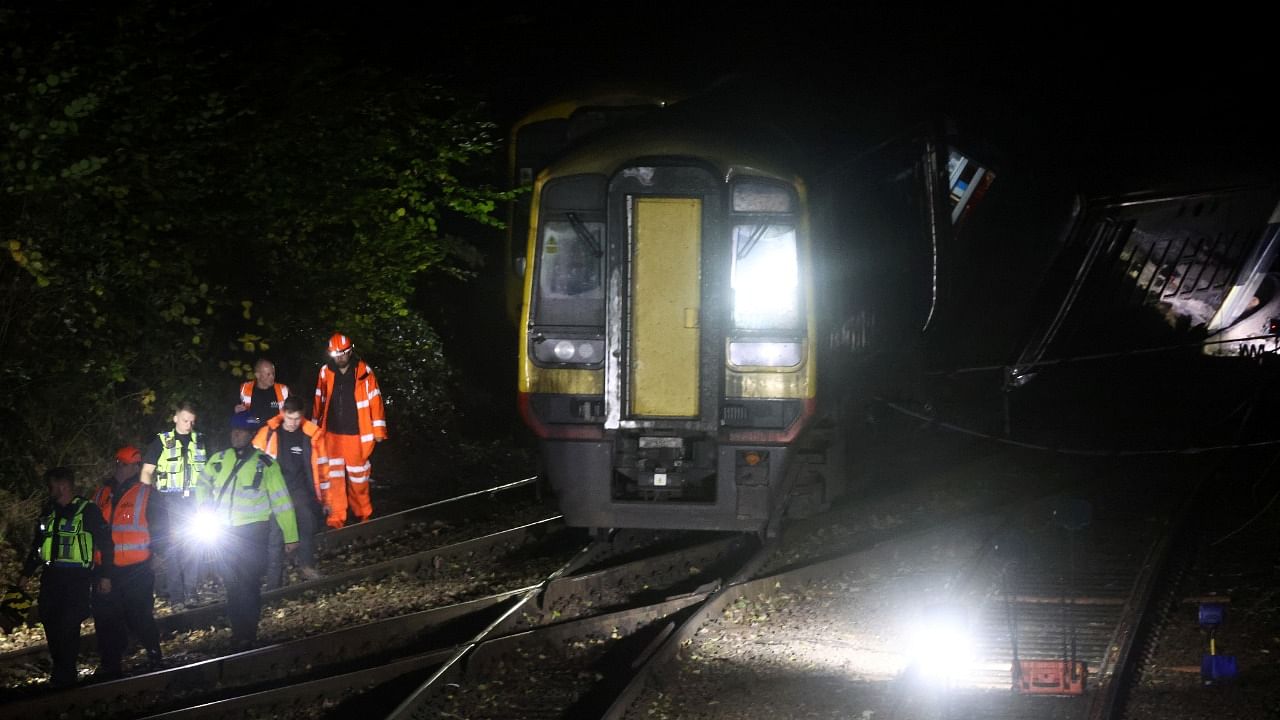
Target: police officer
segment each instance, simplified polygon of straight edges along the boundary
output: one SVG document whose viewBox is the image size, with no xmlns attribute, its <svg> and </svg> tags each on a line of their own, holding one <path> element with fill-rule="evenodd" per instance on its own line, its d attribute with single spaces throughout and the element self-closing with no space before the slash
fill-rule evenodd
<svg viewBox="0 0 1280 720">
<path fill-rule="evenodd" d="M 94 593 L 93 610 L 101 664 L 98 675 L 109 678 L 122 676 L 122 662 L 130 631 L 146 650 L 149 669 L 156 669 L 161 663 L 159 633 L 153 615 L 154 572 L 151 566 L 151 536 L 162 524 L 162 506 L 156 502 L 153 488 L 139 482 L 142 459 L 140 451 L 131 445 L 117 450 L 114 473 L 107 477 L 94 499 L 110 526 L 114 550 L 114 568 L 105 572 L 111 581 L 112 590 L 109 594 Z"/>
<path fill-rule="evenodd" d="M 165 514 L 171 520 L 168 534 L 164 538 L 163 551 L 168 601 L 173 605 L 195 606 L 199 601 L 198 592 L 203 550 L 189 543 L 183 528 L 196 511 L 195 485 L 207 458 L 204 439 L 194 428 L 197 418 L 193 403 L 185 401 L 177 405 L 173 418 L 174 428 L 157 434 L 144 452 L 140 480 L 144 484 L 154 486 L 164 507 Z"/>
<path fill-rule="evenodd" d="M 297 525 L 288 489 L 277 463 L 269 456 L 253 447 L 250 442 L 258 426 L 257 418 L 245 410 L 231 418 L 231 447 L 210 457 L 198 484 L 199 515 L 190 530 L 204 537 L 206 541 L 216 543 L 221 574 L 227 591 L 227 612 L 231 626 L 233 647 L 239 651 L 251 647 L 256 640 L 261 608 L 261 588 L 266 562 L 269 524 L 273 518 L 283 533 L 286 551 L 292 554 L 298 543 Z"/>
<path fill-rule="evenodd" d="M 114 549 L 110 531 L 97 506 L 75 493 L 74 475 L 70 468 L 56 467 L 46 473 L 50 498 L 37 523 L 32 547 L 23 568 L 22 579 L 23 584 L 38 568 L 42 568 L 38 607 L 53 665 L 52 685 L 61 688 L 74 685 L 78 677 L 77 666 L 81 622 L 90 615 L 91 588 L 96 584 L 96 591 L 101 595 L 112 593 L 112 584 L 106 572 L 114 566 Z M 94 564 L 95 550 L 99 553 L 99 562 Z"/>
</svg>

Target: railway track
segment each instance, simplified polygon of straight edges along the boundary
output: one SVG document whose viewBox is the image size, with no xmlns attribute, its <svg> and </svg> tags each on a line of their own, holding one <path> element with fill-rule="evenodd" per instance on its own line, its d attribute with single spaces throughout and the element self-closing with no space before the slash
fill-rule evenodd
<svg viewBox="0 0 1280 720">
<path fill-rule="evenodd" d="M 976 611 L 973 624 L 974 656 L 969 668 L 948 678 L 959 692 L 924 695 L 925 703 L 947 702 L 947 717 L 970 711 L 994 718 L 1061 718 L 1075 720 L 1109 720 L 1123 717 L 1125 691 L 1132 682 L 1140 643 L 1146 630 L 1159 614 L 1153 600 L 1181 536 L 1196 484 L 1191 482 L 1160 498 L 1132 494 L 1132 488 L 1102 488 L 1088 494 L 1093 507 L 1108 508 L 1085 527 L 1061 528 L 1026 542 L 1014 558 L 995 551 L 972 572 L 965 594 Z M 1064 660 L 1085 663 L 1084 690 L 1078 696 L 1045 689 L 1045 696 L 1025 692 L 1036 687 L 1036 677 L 1030 673 L 1014 679 L 1015 661 L 1048 662 L 1057 674 L 1066 674 Z M 1005 532 L 997 542 L 1019 542 L 1018 533 Z M 1010 694 L 1010 684 L 1020 682 L 1024 691 Z"/>
<path fill-rule="evenodd" d="M 601 718 L 687 717 L 755 717 L 780 712 L 801 716 L 864 711 L 888 718 L 1119 718 L 1136 658 L 1135 648 L 1151 618 L 1156 586 L 1174 548 L 1199 475 L 1184 472 L 1182 482 L 1157 474 L 1155 483 L 1082 483 L 1068 499 L 1059 495 L 907 535 L 887 538 L 873 547 L 728 586 L 676 629 Z M 932 678 L 920 671 L 907 638 L 930 605 L 960 608 L 969 621 L 970 655 Z M 1089 668 L 1085 695 L 1076 698 L 1012 694 L 1012 628 L 1018 635 L 1020 660 L 1058 660 L 1072 654 Z M 1094 511 L 1086 524 L 1062 518 L 1085 499 Z M 1073 572 L 1070 543 L 1076 550 Z"/>
<path fill-rule="evenodd" d="M 752 549 L 736 555 L 736 562 L 726 563 L 710 582 L 679 594 L 680 588 L 664 588 L 651 603 L 635 603 L 609 614 L 531 630 L 522 634 L 475 638 L 456 661 L 438 670 L 386 717 L 553 718 L 621 717 L 653 671 L 671 659 L 704 624 L 740 598 L 740 588 L 757 588 L 751 579 L 764 567 L 782 562 L 778 541 L 761 546 L 752 538 Z M 910 523 L 890 529 L 863 531 L 859 547 L 894 547 L 897 553 L 918 537 L 931 538 L 940 531 L 923 529 L 928 523 Z M 802 564 L 759 581 L 760 587 L 771 587 L 811 573 L 820 578 L 833 566 L 850 560 L 848 552 L 830 561 Z M 794 524 L 788 532 L 799 535 L 813 532 L 823 524 L 822 518 Z M 954 513 L 965 518 L 986 517 L 973 509 Z M 954 532 L 955 519 L 944 532 Z"/>
<path fill-rule="evenodd" d="M 143 710 L 178 717 L 221 717 L 231 713 L 252 711 L 276 716 L 303 703 L 312 710 L 368 687 L 378 687 L 447 662 L 462 643 L 490 625 L 498 635 L 522 632 L 548 622 L 559 622 L 629 596 L 643 596 L 650 587 L 693 584 L 742 547 L 737 536 L 713 538 L 656 536 L 651 533 L 627 533 L 609 544 L 588 546 L 543 582 L 457 603 L 235 654 L 59 693 L 48 693 L 7 704 L 5 709 L 25 718 L 90 717 L 137 717 Z M 482 538 L 453 546 L 448 552 L 461 553 Z M 528 526 L 499 534 L 530 531 Z"/>
<path fill-rule="evenodd" d="M 466 522 L 494 513 L 496 501 L 509 505 L 522 503 L 531 504 L 536 490 L 536 477 L 522 480 L 444 500 L 317 535 L 318 553 L 322 558 L 340 553 L 367 555 L 365 562 L 332 563 L 322 566 L 329 572 L 317 580 L 292 583 L 263 594 L 264 606 L 312 596 L 356 583 L 400 573 L 414 573 L 472 556 L 482 557 L 514 543 L 528 542 L 559 528 L 557 517 L 545 515 L 521 526 L 476 537 L 475 524 Z M 207 605 L 157 614 L 156 621 L 163 636 L 217 625 L 225 620 L 225 602 L 215 602 Z M 23 669 L 41 666 L 47 659 L 47 648 L 42 642 L 0 655 L 0 670 L 12 677 L 22 677 Z M 382 560 L 371 559 L 385 554 L 388 547 L 409 547 L 434 544 L 428 549 Z M 81 653 L 91 656 L 96 652 L 96 637 L 92 632 L 81 636 Z M 443 536 L 432 536 L 430 531 L 445 523 L 450 525 L 466 524 L 466 529 Z M 465 540 L 450 542 L 450 535 L 461 535 Z"/>
<path fill-rule="evenodd" d="M 1096 508 L 1128 507 L 1129 513 L 1103 513 L 1075 531 L 1044 531 L 1063 512 L 1062 497 L 1016 502 L 1003 509 L 971 508 L 942 523 L 908 525 L 866 534 L 834 556 L 810 562 L 781 562 L 776 542 L 762 546 L 754 536 L 623 532 L 584 547 L 538 582 L 418 612 L 49 697 L 35 697 L 6 707 L 25 717 L 136 717 L 145 712 L 160 717 L 337 717 L 353 710 L 376 717 L 650 717 L 654 682 L 668 695 L 679 694 L 680 669 L 704 638 L 734 625 L 763 626 L 754 619 L 799 598 L 820 596 L 833 578 L 853 579 L 847 588 L 872 588 L 896 564 L 942 560 L 940 569 L 922 572 L 924 595 L 970 605 L 977 657 L 960 673 L 947 678 L 947 690 L 909 688 L 906 660 L 885 676 L 882 717 L 1117 718 L 1127 676 L 1163 560 L 1171 547 L 1174 507 L 1148 508 L 1133 498 L 1121 503 L 1102 486 L 1089 499 Z M 1015 618 L 1021 660 L 1062 658 L 1064 638 L 1074 640 L 1075 654 L 1089 668 L 1088 694 L 1082 699 L 1010 696 L 1010 611 Z M 830 648 L 841 643 L 838 632 L 806 637 L 801 629 L 791 640 Z M 439 548 L 441 554 L 469 555 L 473 550 Z M 541 541 L 553 534 L 549 524 L 539 529 Z M 1076 551 L 1074 568 L 1064 537 Z"/>
</svg>

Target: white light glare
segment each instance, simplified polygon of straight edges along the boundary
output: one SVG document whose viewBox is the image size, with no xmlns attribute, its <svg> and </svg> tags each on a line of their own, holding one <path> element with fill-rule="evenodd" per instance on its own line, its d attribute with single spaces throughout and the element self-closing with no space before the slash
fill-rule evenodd
<svg viewBox="0 0 1280 720">
<path fill-rule="evenodd" d="M 950 682 L 970 672 L 976 660 L 974 641 L 964 610 L 949 606 L 934 606 L 925 609 L 911 628 L 909 646 L 911 664 L 918 672 L 921 680 L 932 683 L 941 681 Z"/>
<path fill-rule="evenodd" d="M 762 230 L 759 225 L 738 225 L 734 231 L 734 263 L 731 282 L 734 293 L 734 325 L 741 329 L 774 329 L 799 327 L 801 323 L 799 308 L 799 273 L 795 229 L 791 225 L 766 225 Z"/>
<path fill-rule="evenodd" d="M 216 513 L 209 509 L 201 509 L 193 519 L 191 528 L 193 536 L 200 542 L 204 544 L 212 544 L 218 542 L 222 535 L 224 529 L 224 525 Z"/>
</svg>

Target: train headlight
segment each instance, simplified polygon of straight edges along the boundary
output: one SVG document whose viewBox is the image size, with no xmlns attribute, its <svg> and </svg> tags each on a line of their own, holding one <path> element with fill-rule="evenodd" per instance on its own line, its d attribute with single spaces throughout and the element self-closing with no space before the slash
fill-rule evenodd
<svg viewBox="0 0 1280 720">
<path fill-rule="evenodd" d="M 800 364 L 804 352 L 801 342 L 777 342 L 771 341 L 755 342 L 731 341 L 729 345 L 729 363 L 734 366 L 743 367 L 793 367 Z"/>
<path fill-rule="evenodd" d="M 220 540 L 224 531 L 224 523 L 218 514 L 209 509 L 201 509 L 193 518 L 191 524 L 191 534 L 200 544 L 214 544 Z"/>
<path fill-rule="evenodd" d="M 556 358 L 562 362 L 567 362 L 573 359 L 575 352 L 575 347 L 573 342 L 568 340 L 560 340 L 555 343 L 553 351 Z"/>
<path fill-rule="evenodd" d="M 793 225 L 781 222 L 735 225 L 733 232 L 733 263 L 731 273 L 731 284 L 733 292 L 733 326 L 740 330 L 773 331 L 804 327 L 804 320 L 800 298 L 800 278 L 796 231 Z"/>
<path fill-rule="evenodd" d="M 591 365 L 599 363 L 603 359 L 604 340 L 586 339 L 548 338 L 534 341 L 534 356 L 539 362 L 548 363 Z"/>
</svg>

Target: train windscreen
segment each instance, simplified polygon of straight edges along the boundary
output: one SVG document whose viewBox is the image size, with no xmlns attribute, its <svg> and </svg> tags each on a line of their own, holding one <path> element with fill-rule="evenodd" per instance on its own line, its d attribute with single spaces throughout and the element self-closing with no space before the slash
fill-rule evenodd
<svg viewBox="0 0 1280 720">
<path fill-rule="evenodd" d="M 538 324 L 563 326 L 604 326 L 603 246 L 604 224 L 600 222 L 586 222 L 567 219 L 547 221 L 543 227 L 539 252 L 537 286 L 536 320 Z"/>
</svg>

